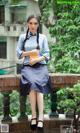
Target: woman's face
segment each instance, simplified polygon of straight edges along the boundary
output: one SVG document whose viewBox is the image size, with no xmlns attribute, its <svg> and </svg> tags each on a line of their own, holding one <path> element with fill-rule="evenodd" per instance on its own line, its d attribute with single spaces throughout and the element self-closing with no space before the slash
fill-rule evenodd
<svg viewBox="0 0 80 133">
<path fill-rule="evenodd" d="M 33 33 L 34 34 L 36 32 L 39 25 L 37 19 L 35 18 L 31 18 L 33 19 L 30 19 L 28 23 L 29 31 Z"/>
</svg>

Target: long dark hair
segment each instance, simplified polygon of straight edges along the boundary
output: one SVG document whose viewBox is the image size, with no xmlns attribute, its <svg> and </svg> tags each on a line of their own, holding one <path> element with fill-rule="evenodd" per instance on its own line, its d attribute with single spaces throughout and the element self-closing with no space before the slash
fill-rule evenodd
<svg viewBox="0 0 80 133">
<path fill-rule="evenodd" d="M 39 24 L 39 16 L 34 15 L 30 15 L 27 20 L 27 24 L 32 18 L 35 18 Z M 36 42 L 37 40 L 37 45 L 36 49 L 40 49 L 39 44 L 39 26 L 37 29 L 37 35 Z M 22 48 L 24 51 L 24 46 L 26 41 L 28 38 L 29 27 L 26 32 L 26 36 L 23 42 L 23 46 Z"/>
</svg>

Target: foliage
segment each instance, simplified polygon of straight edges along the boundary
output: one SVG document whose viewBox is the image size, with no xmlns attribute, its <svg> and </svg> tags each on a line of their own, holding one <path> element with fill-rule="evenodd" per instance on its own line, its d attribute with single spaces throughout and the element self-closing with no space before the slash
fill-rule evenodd
<svg viewBox="0 0 80 133">
<path fill-rule="evenodd" d="M 51 105 L 50 96 L 51 95 L 44 95 L 44 113 L 47 114 L 50 112 Z"/>
<path fill-rule="evenodd" d="M 57 93 L 58 103 L 58 109 L 62 109 L 67 113 L 68 112 L 72 112 L 73 114 L 74 119 L 74 123 L 73 123 L 75 127 L 76 130 L 78 130 L 78 126 L 80 115 L 80 83 L 77 83 L 77 84 L 73 86 L 73 88 L 66 87 L 68 88 L 64 89 L 60 89 Z M 77 118 L 76 116 L 77 114 Z"/>
<path fill-rule="evenodd" d="M 64 4 L 57 4 L 60 2 L 57 0 L 58 1 L 52 0 L 43 0 L 38 1 L 41 12 L 41 19 L 42 21 L 47 27 L 48 28 L 51 35 L 51 37 L 56 37 L 56 43 L 54 44 L 52 43 L 50 48 L 51 52 L 52 58 L 49 64 L 49 70 L 52 72 L 63 72 L 76 73 L 80 73 L 80 39 L 80 5 L 79 6 L 76 2 L 74 3 L 73 4 L 66 1 L 66 3 Z M 50 23 L 49 17 L 51 20 L 53 17 L 55 24 L 54 26 L 54 23 Z M 51 8 L 53 12 L 54 12 L 52 16 L 50 16 L 51 14 Z M 56 23 L 55 21 L 56 19 Z M 55 16 L 57 17 L 54 17 Z"/>
<path fill-rule="evenodd" d="M 59 107 L 63 107 L 65 110 L 65 111 L 69 110 L 69 109 L 74 111 L 75 108 L 77 113 L 78 112 L 80 107 L 79 103 L 80 105 L 80 83 L 77 84 L 72 87 L 74 88 L 69 88 L 69 87 L 65 89 L 64 87 L 64 89 L 60 89 L 57 93 L 58 99 L 58 105 Z"/>
<path fill-rule="evenodd" d="M 10 94 L 10 107 L 11 115 L 13 116 L 17 115 L 17 114 L 19 111 L 19 93 L 16 91 L 12 91 L 14 92 Z"/>
<path fill-rule="evenodd" d="M 57 20 L 54 26 L 53 27 L 49 27 L 49 30 L 52 37 L 55 36 L 57 41 L 56 42 L 55 44 L 52 44 L 51 48 L 52 58 L 55 58 L 51 60 L 50 65 L 50 67 L 53 63 L 54 65 L 55 71 L 58 72 L 62 72 L 66 73 L 64 72 L 75 73 L 80 73 L 80 14 L 79 16 L 80 12 L 80 5 L 63 5 L 63 6 L 61 5 L 57 15 Z"/>
<path fill-rule="evenodd" d="M 38 4 L 40 9 L 41 15 L 41 22 L 44 23 L 47 28 L 53 25 L 53 21 L 55 17 L 56 11 L 54 15 L 54 10 L 56 7 L 56 3 L 55 5 L 56 1 L 57 0 L 38 0 Z"/>
<path fill-rule="evenodd" d="M 22 0 L 11 0 L 11 4 L 16 4 L 20 2 Z"/>
</svg>

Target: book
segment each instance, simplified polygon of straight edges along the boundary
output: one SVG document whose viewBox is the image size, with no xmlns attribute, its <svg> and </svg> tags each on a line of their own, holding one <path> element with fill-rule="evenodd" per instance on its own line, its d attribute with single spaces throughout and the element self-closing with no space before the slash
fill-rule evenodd
<svg viewBox="0 0 80 133">
<path fill-rule="evenodd" d="M 38 54 L 35 50 L 34 52 L 32 52 L 29 54 L 30 58 L 30 60 L 35 60 L 39 58 L 40 57 L 39 52 Z"/>
</svg>

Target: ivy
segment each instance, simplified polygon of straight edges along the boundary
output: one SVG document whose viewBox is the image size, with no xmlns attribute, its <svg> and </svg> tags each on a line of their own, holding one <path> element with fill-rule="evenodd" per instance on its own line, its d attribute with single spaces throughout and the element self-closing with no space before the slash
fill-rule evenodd
<svg viewBox="0 0 80 133">
<path fill-rule="evenodd" d="M 21 1 L 23 0 L 11 0 L 11 4 L 16 4 L 20 2 Z"/>
<path fill-rule="evenodd" d="M 52 37 L 55 36 L 57 41 L 56 42 L 56 43 L 51 45 L 51 48 L 52 58 L 54 58 L 54 60 L 52 59 L 49 65 L 49 70 L 52 72 L 54 72 L 55 69 L 55 72 L 63 72 L 76 73 L 80 73 L 80 17 L 79 13 L 80 15 L 80 11 L 79 9 L 80 5 L 71 5 L 73 6 L 67 5 L 58 5 L 59 8 L 58 9 L 57 20 L 54 26 L 50 27 L 49 26 L 49 31 Z M 67 9 L 63 8 L 65 7 L 69 7 Z M 53 68 L 52 69 L 52 64 L 54 64 Z"/>
</svg>

